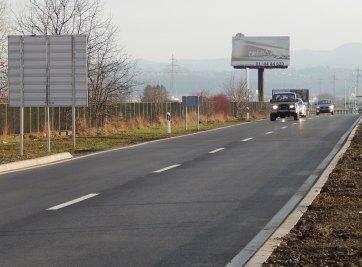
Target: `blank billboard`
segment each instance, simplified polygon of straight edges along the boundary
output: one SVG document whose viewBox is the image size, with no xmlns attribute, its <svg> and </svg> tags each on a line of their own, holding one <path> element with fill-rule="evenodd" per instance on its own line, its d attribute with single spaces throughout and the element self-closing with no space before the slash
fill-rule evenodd
<svg viewBox="0 0 362 267">
<path fill-rule="evenodd" d="M 73 106 L 73 95 L 75 106 L 86 106 L 88 103 L 87 68 L 87 58 L 86 53 L 87 47 L 86 36 L 82 35 L 70 36 L 72 35 L 62 35 L 58 36 L 8 36 L 8 51 L 9 67 L 8 71 L 9 83 L 9 100 L 11 106 L 26 106 L 30 107 L 53 106 Z"/>
<path fill-rule="evenodd" d="M 232 38 L 232 54 L 231 65 L 235 68 L 287 68 L 290 64 L 290 36 L 246 36 L 242 34 L 238 34 Z"/>
</svg>

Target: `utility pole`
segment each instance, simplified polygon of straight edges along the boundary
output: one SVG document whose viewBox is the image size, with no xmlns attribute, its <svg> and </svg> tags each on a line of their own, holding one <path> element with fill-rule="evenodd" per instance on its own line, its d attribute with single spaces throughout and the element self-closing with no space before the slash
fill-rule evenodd
<svg viewBox="0 0 362 267">
<path fill-rule="evenodd" d="M 347 111 L 347 80 L 344 80 L 344 112 L 346 115 Z"/>
<path fill-rule="evenodd" d="M 336 103 L 336 75 L 334 72 L 333 77 L 333 101 L 335 105 Z"/>
<path fill-rule="evenodd" d="M 359 90 L 359 83 L 360 73 L 360 69 L 358 65 L 356 73 L 356 80 L 355 95 L 355 105 L 354 105 L 355 107 L 353 108 L 357 109 L 357 102 Z"/>
</svg>

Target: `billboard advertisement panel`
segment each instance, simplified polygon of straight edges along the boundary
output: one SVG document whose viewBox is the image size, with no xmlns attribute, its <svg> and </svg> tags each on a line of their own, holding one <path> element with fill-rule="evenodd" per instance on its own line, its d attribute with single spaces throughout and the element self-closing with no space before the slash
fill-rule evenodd
<svg viewBox="0 0 362 267">
<path fill-rule="evenodd" d="M 87 69 L 87 39 L 85 35 L 62 35 L 58 36 L 8 36 L 8 54 L 9 66 L 8 70 L 9 86 L 9 98 L 10 106 L 19 107 L 19 106 L 32 107 L 55 106 L 86 106 L 88 102 Z"/>
<path fill-rule="evenodd" d="M 242 34 L 238 34 L 232 38 L 232 52 L 231 65 L 235 68 L 287 68 L 290 64 L 290 36 L 246 36 Z"/>
</svg>

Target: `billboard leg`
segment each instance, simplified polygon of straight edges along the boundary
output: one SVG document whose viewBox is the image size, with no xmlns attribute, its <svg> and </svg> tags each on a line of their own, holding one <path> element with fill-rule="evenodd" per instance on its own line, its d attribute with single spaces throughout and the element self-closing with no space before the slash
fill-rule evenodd
<svg viewBox="0 0 362 267">
<path fill-rule="evenodd" d="M 48 105 L 46 108 L 47 125 L 47 143 L 48 153 L 52 152 L 51 151 L 51 144 L 50 140 L 51 138 L 50 134 L 51 136 L 50 121 L 50 109 Z"/>
<path fill-rule="evenodd" d="M 76 144 L 76 122 L 75 115 L 76 111 L 75 110 L 75 106 L 72 106 L 72 135 L 73 149 L 75 152 Z"/>
<path fill-rule="evenodd" d="M 24 108 L 22 105 L 20 108 L 20 156 L 23 156 L 24 154 Z"/>
<path fill-rule="evenodd" d="M 263 102 L 264 100 L 264 68 L 258 68 L 258 100 L 259 102 Z"/>
<path fill-rule="evenodd" d="M 189 129 L 188 128 L 187 125 L 188 121 L 186 120 L 188 119 L 187 116 L 188 118 L 187 112 L 188 114 L 187 104 L 185 107 L 185 130 Z"/>
<path fill-rule="evenodd" d="M 199 131 L 200 127 L 199 123 L 200 119 L 200 107 L 199 98 L 201 97 L 198 96 L 197 111 L 197 131 Z"/>
</svg>

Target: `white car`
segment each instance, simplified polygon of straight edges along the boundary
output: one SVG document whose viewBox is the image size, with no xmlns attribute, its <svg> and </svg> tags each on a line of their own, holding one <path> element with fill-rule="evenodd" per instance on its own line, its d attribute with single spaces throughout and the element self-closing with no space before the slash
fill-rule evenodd
<svg viewBox="0 0 362 267">
<path fill-rule="evenodd" d="M 305 118 L 307 115 L 307 108 L 306 104 L 301 100 L 303 99 L 298 99 L 299 112 L 299 116 Z"/>
</svg>

